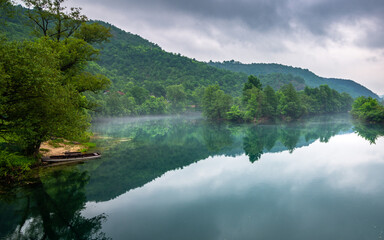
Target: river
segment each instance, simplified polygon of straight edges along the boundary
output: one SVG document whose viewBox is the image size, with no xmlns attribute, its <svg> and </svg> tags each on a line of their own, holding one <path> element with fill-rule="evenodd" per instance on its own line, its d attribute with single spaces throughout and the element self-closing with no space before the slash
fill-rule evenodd
<svg viewBox="0 0 384 240">
<path fill-rule="evenodd" d="M 7 239 L 223 239 L 381 239 L 384 232 L 384 126 L 355 124 L 347 115 L 331 115 L 312 118 L 289 124 L 261 125 L 246 124 L 212 123 L 194 116 L 99 119 L 93 123 L 92 129 L 96 136 L 94 140 L 102 149 L 103 157 L 80 164 L 41 169 L 36 183 L 3 191 L 0 196 L 0 238 Z"/>
</svg>

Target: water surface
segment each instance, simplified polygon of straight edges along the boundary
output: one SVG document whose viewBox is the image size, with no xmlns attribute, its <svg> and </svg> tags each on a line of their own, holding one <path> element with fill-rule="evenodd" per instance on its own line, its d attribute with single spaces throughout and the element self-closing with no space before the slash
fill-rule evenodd
<svg viewBox="0 0 384 240">
<path fill-rule="evenodd" d="M 31 186 L 12 190 L 2 194 L 0 202 L 0 236 L 11 239 L 165 239 L 381 239 L 384 229 L 384 148 L 383 127 L 377 125 L 367 126 L 353 124 L 347 115 L 317 117 L 296 123 L 281 125 L 222 124 L 210 123 L 198 117 L 170 117 L 127 119 L 103 119 L 96 122 L 93 127 L 98 145 L 104 147 L 102 159 L 91 161 L 84 164 L 41 170 L 39 181 Z"/>
</svg>

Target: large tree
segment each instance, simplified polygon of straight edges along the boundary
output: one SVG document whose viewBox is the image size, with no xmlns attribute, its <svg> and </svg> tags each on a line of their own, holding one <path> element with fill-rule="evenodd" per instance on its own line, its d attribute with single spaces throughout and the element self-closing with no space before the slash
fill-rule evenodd
<svg viewBox="0 0 384 240">
<path fill-rule="evenodd" d="M 0 91 L 0 135 L 8 141 L 20 144 L 27 155 L 36 155 L 41 143 L 53 136 L 75 139 L 83 136 L 89 125 L 89 119 L 86 110 L 88 103 L 81 93 L 86 90 L 97 90 L 105 87 L 108 83 L 108 79 L 101 77 L 83 77 L 84 73 L 72 75 L 62 71 L 62 59 L 61 54 L 68 52 L 64 44 L 54 44 L 49 40 L 43 38 L 38 41 L 18 43 L 1 41 L 0 46 L 0 83 L 2 87 Z"/>
<path fill-rule="evenodd" d="M 94 25 L 89 27 L 83 22 L 87 19 L 79 13 L 79 9 L 72 8 L 70 14 L 64 13 L 65 8 L 60 7 L 64 0 L 28 0 L 27 3 L 35 9 L 28 13 L 33 21 L 42 31 L 42 38 L 35 41 L 15 42 L 8 42 L 4 39 L 0 41 L 0 88 L 0 136 L 10 142 L 15 142 L 24 149 L 26 155 L 37 155 L 41 143 L 53 136 L 71 139 L 77 139 L 84 136 L 89 125 L 89 116 L 87 112 L 91 105 L 82 92 L 91 91 L 96 92 L 104 88 L 109 84 L 109 80 L 101 75 L 94 75 L 86 71 L 88 62 L 96 59 L 99 52 L 89 43 L 105 41 L 110 35 L 108 30 L 101 26 L 96 27 L 105 30 L 102 34 L 95 34 Z M 41 18 L 39 23 L 33 14 L 38 14 Z M 82 31 L 80 26 L 86 26 Z"/>
<path fill-rule="evenodd" d="M 205 90 L 202 101 L 203 111 L 203 113 L 207 118 L 212 119 L 224 119 L 227 117 L 227 113 L 230 109 L 232 102 L 232 98 L 231 96 L 224 93 L 224 91 L 220 90 L 219 86 L 217 85 L 213 85 L 215 86 L 208 86 Z"/>
</svg>

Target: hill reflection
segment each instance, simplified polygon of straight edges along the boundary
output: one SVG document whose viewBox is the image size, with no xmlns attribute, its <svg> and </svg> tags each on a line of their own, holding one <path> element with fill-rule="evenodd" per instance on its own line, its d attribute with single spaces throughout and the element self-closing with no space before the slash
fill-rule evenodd
<svg viewBox="0 0 384 240">
<path fill-rule="evenodd" d="M 116 197 L 125 192 L 143 185 L 171 170 L 183 167 L 215 155 L 235 156 L 246 154 L 251 162 L 257 162 L 264 153 L 286 151 L 292 152 L 296 149 L 308 145 L 317 140 L 327 142 L 334 135 L 352 132 L 352 124 L 347 114 L 334 116 L 324 116 L 305 120 L 294 124 L 276 125 L 256 125 L 220 123 L 212 123 L 199 119 L 168 118 L 140 121 L 141 120 L 127 122 L 123 119 L 98 123 L 94 125 L 94 130 L 99 138 L 98 145 L 110 146 L 104 152 L 103 160 L 92 167 L 93 163 L 85 165 L 83 169 L 89 169 L 91 178 L 87 187 L 87 196 L 89 200 L 98 201 L 105 201 Z"/>
</svg>

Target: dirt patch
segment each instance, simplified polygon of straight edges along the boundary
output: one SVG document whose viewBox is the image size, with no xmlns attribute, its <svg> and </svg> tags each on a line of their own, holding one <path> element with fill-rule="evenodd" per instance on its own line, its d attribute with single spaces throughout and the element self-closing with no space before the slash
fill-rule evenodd
<svg viewBox="0 0 384 240">
<path fill-rule="evenodd" d="M 62 143 L 56 143 L 52 144 L 52 142 L 48 141 L 41 144 L 40 151 L 40 152 L 43 156 L 43 157 L 55 155 L 61 155 L 68 151 L 71 152 L 79 152 L 84 149 L 87 149 L 87 147 L 83 145 L 79 144 L 73 144 L 69 142 L 64 140 Z"/>
</svg>

